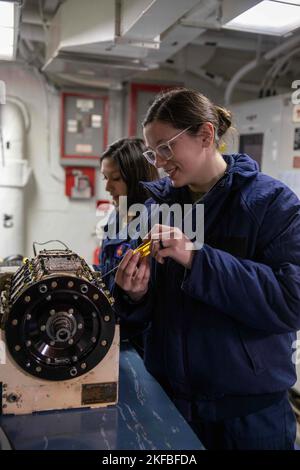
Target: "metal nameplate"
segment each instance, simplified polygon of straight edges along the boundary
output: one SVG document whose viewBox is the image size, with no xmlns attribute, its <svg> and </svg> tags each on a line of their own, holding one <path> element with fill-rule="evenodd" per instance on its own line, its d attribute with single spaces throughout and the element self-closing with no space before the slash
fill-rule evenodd
<svg viewBox="0 0 300 470">
<path fill-rule="evenodd" d="M 82 386 L 82 405 L 87 405 L 91 404 L 115 402 L 117 395 L 117 382 L 109 382 L 111 383 L 106 383 L 84 384 Z"/>
</svg>

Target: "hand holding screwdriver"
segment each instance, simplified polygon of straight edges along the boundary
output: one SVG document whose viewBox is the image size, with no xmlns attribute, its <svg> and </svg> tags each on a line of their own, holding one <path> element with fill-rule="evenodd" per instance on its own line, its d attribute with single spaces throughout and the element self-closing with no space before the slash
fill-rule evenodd
<svg viewBox="0 0 300 470">
<path fill-rule="evenodd" d="M 151 241 L 146 241 L 141 246 L 134 250 L 128 250 L 120 264 L 116 274 L 115 281 L 127 294 L 133 301 L 138 301 L 142 299 L 147 292 L 150 276 L 150 267 L 149 258 Z"/>
</svg>

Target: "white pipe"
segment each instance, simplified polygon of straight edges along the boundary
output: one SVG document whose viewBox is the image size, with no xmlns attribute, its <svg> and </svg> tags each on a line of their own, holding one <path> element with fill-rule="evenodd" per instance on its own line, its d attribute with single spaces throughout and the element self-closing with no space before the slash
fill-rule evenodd
<svg viewBox="0 0 300 470">
<path fill-rule="evenodd" d="M 25 207 L 23 187 L 5 187 L 0 185 L 0 216 L 1 220 L 0 233 L 0 257 L 4 258 L 4 257 L 16 254 L 24 254 L 25 223 L 26 219 L 25 220 L 24 207 Z"/>
<path fill-rule="evenodd" d="M 226 87 L 229 82 L 229 81 L 220 75 L 215 74 L 211 74 L 204 69 L 198 69 L 190 67 L 189 66 L 188 71 L 199 77 L 204 79 L 209 82 L 212 83 L 218 87 L 222 87 L 220 88 Z M 259 87 L 255 84 L 247 83 L 240 83 L 237 85 L 238 89 L 252 93 L 258 92 Z"/>
<path fill-rule="evenodd" d="M 288 40 L 282 44 L 276 47 L 267 53 L 262 57 L 266 60 L 270 60 L 276 57 L 286 50 L 287 49 L 291 48 L 298 45 L 300 42 L 300 35 L 298 35 Z"/>
<path fill-rule="evenodd" d="M 280 45 L 269 51 L 263 55 L 262 59 L 256 59 L 247 64 L 240 69 L 236 73 L 229 82 L 225 91 L 225 95 L 224 100 L 226 107 L 231 103 L 231 99 L 233 91 L 235 87 L 242 77 L 255 68 L 263 61 L 268 61 L 276 57 L 282 53 L 287 49 L 289 49 L 296 45 L 300 43 L 300 36 L 298 35 Z"/>
<path fill-rule="evenodd" d="M 30 129 L 31 123 L 30 115 L 27 107 L 25 103 L 19 98 L 15 96 L 9 95 L 6 97 L 6 101 L 15 104 L 21 111 L 24 119 L 25 127 L 26 132 L 28 133 Z"/>
<path fill-rule="evenodd" d="M 233 91 L 237 84 L 241 79 L 241 78 L 258 65 L 259 61 L 258 59 L 255 59 L 238 70 L 229 82 L 226 88 L 225 93 L 224 101 L 226 106 L 230 104 Z"/>
<path fill-rule="evenodd" d="M 278 74 L 279 74 L 282 67 L 286 66 L 287 63 L 293 55 L 298 54 L 300 51 L 300 47 L 297 47 L 288 53 L 288 54 L 281 57 L 275 62 L 267 72 L 262 84 L 261 89 L 263 93 L 265 91 L 263 90 L 268 90 L 273 86 Z M 277 91 L 277 86 L 276 89 Z"/>
<path fill-rule="evenodd" d="M 188 65 L 186 71 L 211 83 L 216 86 L 221 88 L 225 88 L 229 82 L 222 76 L 218 74 L 213 74 L 209 72 L 203 68 L 198 68 Z M 259 89 L 258 85 L 250 83 L 244 83 L 244 82 L 237 85 L 238 89 L 252 93 L 257 93 Z M 171 65 L 165 64 L 163 68 L 174 71 L 175 67 Z M 282 91 L 286 93 L 286 90 Z"/>
<path fill-rule="evenodd" d="M 15 97 L 8 97 L 6 105 L 1 108 L 1 120 L 3 140 L 6 145 L 4 147 L 4 162 L 0 169 L 0 252 L 1 256 L 7 256 L 16 253 L 23 253 L 24 249 L 25 221 L 26 222 L 24 209 L 25 205 L 24 192 L 24 188 L 28 182 L 31 172 L 25 157 L 25 115 L 27 120 L 27 127 L 29 128 L 29 121 L 26 112 L 26 107 L 22 101 Z"/>
<path fill-rule="evenodd" d="M 274 69 L 272 72 L 272 77 L 270 78 L 275 78 L 275 77 L 280 70 L 283 65 L 294 55 L 298 54 L 300 51 L 300 47 L 298 47 L 291 51 L 286 55 L 280 59 L 279 60 L 275 65 Z"/>
</svg>

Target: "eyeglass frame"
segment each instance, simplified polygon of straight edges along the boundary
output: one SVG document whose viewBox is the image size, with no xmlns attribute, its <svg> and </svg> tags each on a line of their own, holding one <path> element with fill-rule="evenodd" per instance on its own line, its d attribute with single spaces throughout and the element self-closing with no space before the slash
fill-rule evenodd
<svg viewBox="0 0 300 470">
<path fill-rule="evenodd" d="M 170 142 L 174 141 L 175 139 L 183 134 L 193 127 L 193 125 L 190 125 L 189 127 L 181 131 L 166 142 L 163 142 L 156 147 L 155 150 L 150 149 L 144 152 L 143 151 L 143 155 L 147 160 L 150 164 L 155 165 L 156 158 L 157 152 L 159 155 L 158 148 L 162 146 L 167 146 L 169 149 L 171 153 L 170 157 L 164 157 L 160 155 L 162 159 L 166 161 L 171 160 L 174 156 L 173 151 L 170 145 Z M 154 159 L 152 162 L 148 156 L 148 152 L 150 152 L 154 155 Z"/>
</svg>

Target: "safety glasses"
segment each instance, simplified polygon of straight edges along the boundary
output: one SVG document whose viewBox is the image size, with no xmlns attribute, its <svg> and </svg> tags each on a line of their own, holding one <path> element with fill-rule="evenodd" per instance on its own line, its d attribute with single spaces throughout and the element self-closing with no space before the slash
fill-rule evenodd
<svg viewBox="0 0 300 470">
<path fill-rule="evenodd" d="M 155 150 L 150 150 L 150 149 L 144 152 L 143 151 L 143 156 L 153 165 L 155 165 L 156 159 L 156 155 L 159 155 L 162 159 L 166 160 L 170 160 L 174 155 L 172 150 L 171 143 L 176 139 L 189 130 L 192 126 L 189 126 L 189 127 L 181 131 L 173 137 L 167 141 L 157 146 Z"/>
</svg>

